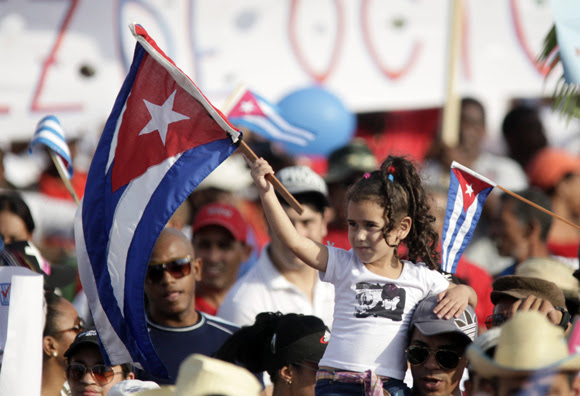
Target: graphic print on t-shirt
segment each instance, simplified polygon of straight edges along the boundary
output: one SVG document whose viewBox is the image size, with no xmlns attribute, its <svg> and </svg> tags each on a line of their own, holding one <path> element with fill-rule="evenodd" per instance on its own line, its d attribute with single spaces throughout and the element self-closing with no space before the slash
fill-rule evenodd
<svg viewBox="0 0 580 396">
<path fill-rule="evenodd" d="M 405 303 L 406 294 L 404 289 L 390 283 L 384 284 L 373 284 L 366 282 L 360 282 L 356 284 L 356 299 L 358 303 L 356 310 L 355 317 L 364 318 L 370 316 L 379 317 L 377 316 L 388 318 L 394 321 L 401 321 Z"/>
</svg>

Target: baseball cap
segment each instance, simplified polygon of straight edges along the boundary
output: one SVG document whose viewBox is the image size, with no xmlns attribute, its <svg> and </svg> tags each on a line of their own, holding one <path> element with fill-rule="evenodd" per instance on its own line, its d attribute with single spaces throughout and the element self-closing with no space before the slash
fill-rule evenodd
<svg viewBox="0 0 580 396">
<path fill-rule="evenodd" d="M 433 312 L 434 308 L 438 305 L 437 295 L 431 295 L 420 301 L 412 316 L 410 330 L 416 327 L 419 332 L 425 336 L 432 336 L 447 333 L 455 333 L 465 338 L 468 343 L 472 342 L 477 335 L 478 328 L 475 310 L 469 304 L 460 317 L 447 319 L 443 318 L 438 318 Z"/>
<path fill-rule="evenodd" d="M 80 346 L 87 345 L 94 345 L 99 346 L 99 341 L 96 329 L 89 329 L 79 333 L 75 338 L 75 339 L 68 349 L 63 355 L 68 358 L 77 351 Z"/>
<path fill-rule="evenodd" d="M 325 179 L 327 183 L 334 183 L 344 181 L 366 172 L 371 172 L 377 169 L 378 165 L 376 158 L 369 148 L 364 140 L 360 139 L 355 139 L 348 144 L 332 152 L 328 159 L 328 170 Z"/>
<path fill-rule="evenodd" d="M 565 307 L 565 298 L 563 293 L 555 283 L 546 280 L 533 277 L 513 275 L 506 275 L 495 280 L 492 284 L 493 289 L 490 295 L 491 300 L 494 305 L 498 303 L 501 297 L 507 296 L 519 299 L 525 298 L 530 295 L 534 295 L 542 299 L 547 300 L 555 307 Z"/>
<path fill-rule="evenodd" d="M 247 235 L 247 224 L 238 210 L 233 206 L 222 203 L 212 203 L 204 206 L 200 209 L 195 218 L 193 224 L 193 233 L 206 226 L 215 225 L 223 227 L 231 233 L 235 240 L 236 240 L 246 243 Z"/>
<path fill-rule="evenodd" d="M 146 390 L 156 389 L 160 389 L 160 386 L 156 383 L 152 381 L 143 381 L 134 379 L 130 379 L 121 381 L 112 386 L 107 395 L 108 396 L 125 396 L 130 395 L 139 394 Z"/>
<path fill-rule="evenodd" d="M 270 343 L 270 348 L 271 358 L 276 366 L 281 367 L 290 363 L 297 363 L 301 361 L 309 361 L 318 363 L 322 357 L 326 349 L 330 335 L 330 333 L 322 320 L 315 316 L 290 313 L 280 317 Z"/>
<path fill-rule="evenodd" d="M 276 176 L 283 186 L 293 195 L 309 193 L 314 193 L 320 195 L 324 202 L 328 204 L 328 192 L 325 180 L 310 168 L 303 165 L 297 165 L 284 168 L 280 170 L 276 173 Z"/>
<path fill-rule="evenodd" d="M 565 150 L 550 148 L 549 147 L 541 150 L 533 157 L 526 169 L 527 174 L 531 185 L 538 187 L 545 191 L 552 189 L 568 174 L 573 173 L 580 173 L 580 158 Z"/>
</svg>

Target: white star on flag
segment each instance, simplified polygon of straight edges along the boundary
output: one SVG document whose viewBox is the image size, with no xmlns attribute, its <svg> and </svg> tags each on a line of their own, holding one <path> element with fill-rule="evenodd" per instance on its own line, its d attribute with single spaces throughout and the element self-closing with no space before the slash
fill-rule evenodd
<svg viewBox="0 0 580 396">
<path fill-rule="evenodd" d="M 467 193 L 470 197 L 473 193 L 473 189 L 471 184 L 467 184 L 466 187 L 466 195 Z"/>
<path fill-rule="evenodd" d="M 184 115 L 173 111 L 173 106 L 176 93 L 176 89 L 161 106 L 154 104 L 144 99 L 143 100 L 152 118 L 139 134 L 140 135 L 147 134 L 156 131 L 158 131 L 164 146 L 165 144 L 169 124 L 190 118 Z"/>
<path fill-rule="evenodd" d="M 254 106 L 252 102 L 250 101 L 245 101 L 241 103 L 240 108 L 244 113 L 250 113 L 254 110 Z"/>
</svg>

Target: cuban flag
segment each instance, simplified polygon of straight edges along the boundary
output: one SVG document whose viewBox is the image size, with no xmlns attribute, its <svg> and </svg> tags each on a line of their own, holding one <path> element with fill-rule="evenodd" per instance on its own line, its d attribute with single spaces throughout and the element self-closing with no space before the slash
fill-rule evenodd
<svg viewBox="0 0 580 396">
<path fill-rule="evenodd" d="M 90 167 L 84 197 L 75 217 L 75 236 L 80 277 L 101 342 L 105 362 L 110 365 L 134 362 L 154 376 L 168 378 L 167 371 L 155 351 L 148 334 L 144 305 L 144 281 L 151 252 L 159 234 L 173 213 L 207 175 L 236 150 L 240 135 L 217 109 L 212 106 L 195 85 L 158 47 L 141 26 L 132 24 L 130 28 L 137 41 L 132 64 L 105 126 Z"/>
<path fill-rule="evenodd" d="M 68 179 L 72 178 L 73 172 L 72 161 L 70 151 L 65 139 L 64 132 L 60 123 L 57 117 L 53 115 L 48 115 L 41 119 L 37 125 L 34 135 L 29 145 L 29 155 L 43 146 L 45 146 L 57 154 L 56 159 L 61 164 L 61 169 L 65 170 Z"/>
<path fill-rule="evenodd" d="M 482 211 L 486 198 L 497 184 L 464 166 L 454 161 L 451 166 L 450 182 L 448 196 L 447 206 L 442 238 L 442 270 L 448 273 L 455 273 L 460 257 L 470 241 Z"/>
<path fill-rule="evenodd" d="M 301 146 L 306 146 L 315 139 L 316 135 L 312 132 L 290 123 L 282 116 L 276 106 L 255 93 L 245 89 L 239 97 L 238 101 L 233 105 L 232 109 L 227 115 L 230 122 L 236 126 L 246 128 L 271 141 L 276 142 L 292 143 Z"/>
</svg>

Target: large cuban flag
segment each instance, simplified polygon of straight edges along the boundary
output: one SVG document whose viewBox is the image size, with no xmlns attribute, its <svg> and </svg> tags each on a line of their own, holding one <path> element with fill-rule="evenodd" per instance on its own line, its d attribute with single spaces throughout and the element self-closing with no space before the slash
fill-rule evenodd
<svg viewBox="0 0 580 396">
<path fill-rule="evenodd" d="M 143 300 L 146 270 L 152 249 L 159 234 L 175 210 L 209 173 L 236 150 L 240 135 L 206 99 L 191 80 L 161 51 L 140 25 L 129 25 L 137 41 L 133 61 L 104 129 L 90 168 L 84 197 L 76 215 L 75 232 L 80 277 L 102 344 L 105 361 L 108 365 L 134 361 L 154 376 L 167 378 L 167 371 L 155 351 L 148 334 Z"/>
<path fill-rule="evenodd" d="M 486 198 L 497 184 L 464 166 L 454 161 L 451 166 L 450 182 L 448 196 L 447 206 L 442 238 L 442 270 L 448 273 L 455 273 L 460 257 L 470 241 L 482 211 Z"/>
<path fill-rule="evenodd" d="M 246 128 L 271 141 L 275 142 L 292 143 L 301 146 L 307 146 L 310 142 L 314 141 L 316 136 L 313 132 L 292 124 L 283 117 L 276 106 L 257 94 L 246 89 L 239 96 L 238 100 L 227 115 L 231 123 L 237 126 Z"/>
</svg>

